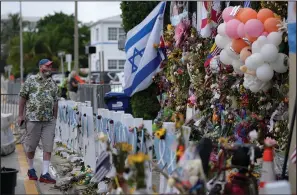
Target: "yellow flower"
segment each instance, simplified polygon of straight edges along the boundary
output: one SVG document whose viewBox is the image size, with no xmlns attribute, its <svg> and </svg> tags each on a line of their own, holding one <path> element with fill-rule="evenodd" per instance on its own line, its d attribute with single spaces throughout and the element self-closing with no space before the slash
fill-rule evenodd
<svg viewBox="0 0 297 195">
<path fill-rule="evenodd" d="M 142 163 L 147 160 L 149 160 L 149 156 L 143 153 L 139 153 L 132 155 L 132 154 L 128 156 L 128 164 L 131 165 L 135 164 L 136 163 Z"/>
<path fill-rule="evenodd" d="M 223 145 L 227 144 L 228 142 L 228 138 L 220 137 L 218 140 L 219 143 Z"/>
<path fill-rule="evenodd" d="M 136 189 L 133 187 L 131 187 L 130 190 L 130 194 L 134 194 L 134 193 Z"/>
<path fill-rule="evenodd" d="M 121 148 L 121 150 L 125 152 L 129 152 L 132 151 L 132 145 L 127 143 L 122 143 Z"/>
<path fill-rule="evenodd" d="M 170 24 L 167 25 L 167 30 L 169 31 L 173 30 L 173 26 Z"/>
<path fill-rule="evenodd" d="M 157 44 L 153 44 L 153 46 L 156 50 L 157 49 L 159 45 Z"/>
<path fill-rule="evenodd" d="M 160 129 L 155 132 L 155 136 L 159 139 L 163 138 L 166 132 L 166 129 L 162 128 Z"/>
</svg>

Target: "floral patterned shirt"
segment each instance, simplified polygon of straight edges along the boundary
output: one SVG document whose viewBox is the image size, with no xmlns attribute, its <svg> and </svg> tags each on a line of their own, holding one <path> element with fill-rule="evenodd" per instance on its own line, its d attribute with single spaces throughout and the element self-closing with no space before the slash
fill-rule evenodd
<svg viewBox="0 0 297 195">
<path fill-rule="evenodd" d="M 51 77 L 45 79 L 38 73 L 37 75 L 33 75 L 28 78 L 22 86 L 20 92 L 20 96 L 26 99 L 26 119 L 30 121 L 50 121 L 54 119 L 53 112 L 54 105 L 57 100 L 58 102 L 58 88 L 56 84 L 52 79 Z"/>
</svg>

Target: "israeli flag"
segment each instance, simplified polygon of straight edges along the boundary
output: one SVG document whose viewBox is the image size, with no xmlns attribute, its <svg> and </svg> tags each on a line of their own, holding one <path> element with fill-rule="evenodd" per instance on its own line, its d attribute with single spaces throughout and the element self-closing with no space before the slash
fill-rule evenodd
<svg viewBox="0 0 297 195">
<path fill-rule="evenodd" d="M 142 22 L 132 29 L 127 33 L 127 39 L 125 44 L 126 60 L 124 68 L 124 72 L 125 82 L 124 91 L 126 95 L 131 96 L 135 93 L 143 90 L 147 88 L 152 82 L 152 77 L 160 70 L 160 66 L 161 62 L 165 59 L 165 54 L 164 50 L 159 50 L 154 48 L 154 44 L 159 44 L 162 37 L 163 27 L 163 14 L 164 16 L 166 2 L 160 2 L 156 7 Z"/>
</svg>

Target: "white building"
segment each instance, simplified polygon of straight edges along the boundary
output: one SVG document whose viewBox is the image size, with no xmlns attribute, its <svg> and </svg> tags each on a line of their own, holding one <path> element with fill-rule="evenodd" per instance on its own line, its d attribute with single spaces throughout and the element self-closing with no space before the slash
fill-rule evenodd
<svg viewBox="0 0 297 195">
<path fill-rule="evenodd" d="M 117 16 L 110 17 L 108 18 L 102 19 L 90 25 L 91 39 L 91 46 L 96 46 L 96 54 L 92 54 L 91 61 L 91 71 L 123 71 L 126 57 L 125 52 L 118 49 L 118 42 L 120 35 L 126 35 L 122 27 L 122 20 L 120 15 Z"/>
</svg>

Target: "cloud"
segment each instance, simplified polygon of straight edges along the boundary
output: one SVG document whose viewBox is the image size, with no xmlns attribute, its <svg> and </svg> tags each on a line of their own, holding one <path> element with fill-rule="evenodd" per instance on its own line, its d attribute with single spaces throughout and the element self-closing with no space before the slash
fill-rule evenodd
<svg viewBox="0 0 297 195">
<path fill-rule="evenodd" d="M 120 2 L 84 2 L 80 1 L 78 4 L 78 20 L 84 22 L 88 22 L 92 21 L 94 22 L 100 19 L 121 14 L 120 6 Z M 74 2 L 22 2 L 22 12 L 23 16 L 43 17 L 50 14 L 54 14 L 56 12 L 62 12 L 66 14 L 74 14 Z M 1 2 L 1 15 L 6 15 L 10 13 L 18 13 L 20 9 L 20 2 Z"/>
</svg>

